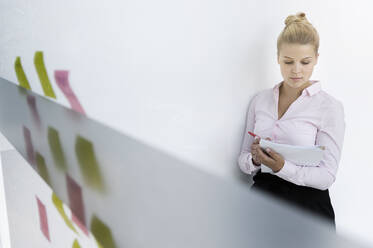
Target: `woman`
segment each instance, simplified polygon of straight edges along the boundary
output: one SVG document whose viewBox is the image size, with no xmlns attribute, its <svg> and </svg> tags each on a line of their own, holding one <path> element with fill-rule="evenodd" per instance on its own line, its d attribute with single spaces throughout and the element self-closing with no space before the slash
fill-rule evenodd
<svg viewBox="0 0 373 248">
<path fill-rule="evenodd" d="M 321 89 L 321 82 L 310 80 L 314 67 L 317 63 L 318 58 L 319 38 L 317 31 L 307 20 L 304 13 L 287 16 L 285 22 L 286 26 L 280 34 L 277 41 L 277 57 L 283 80 L 271 89 L 264 90 L 254 95 L 249 106 L 246 130 L 238 162 L 241 170 L 245 173 L 253 175 L 254 184 L 251 188 L 266 192 L 325 218 L 335 229 L 335 220 L 334 211 L 330 201 L 328 189 L 335 180 L 342 149 L 345 129 L 343 104 Z M 255 139 L 246 133 L 249 131 L 253 132 L 259 136 L 277 143 L 296 145 L 321 145 L 326 147 L 322 161 L 315 167 L 309 167 L 287 161 L 279 154 L 272 150 L 264 151 L 259 146 L 260 137 Z M 264 173 L 260 170 L 265 166 L 271 169 L 271 173 Z"/>
</svg>

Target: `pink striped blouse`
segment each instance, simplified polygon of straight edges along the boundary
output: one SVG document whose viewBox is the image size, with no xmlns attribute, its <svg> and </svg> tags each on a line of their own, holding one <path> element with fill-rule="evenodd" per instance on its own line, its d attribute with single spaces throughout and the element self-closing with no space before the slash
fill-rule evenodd
<svg viewBox="0 0 373 248">
<path fill-rule="evenodd" d="M 253 175 L 262 167 L 253 165 L 250 146 L 253 142 L 254 138 L 246 133 L 249 131 L 253 132 L 263 138 L 270 137 L 273 142 L 285 144 L 298 145 L 322 145 L 326 147 L 323 159 L 317 167 L 304 166 L 290 162 L 285 160 L 284 167 L 279 171 L 275 173 L 271 171 L 271 173 L 283 179 L 298 185 L 311 187 L 323 190 L 328 189 L 335 180 L 343 144 L 345 130 L 344 109 L 342 103 L 321 89 L 321 83 L 318 81 L 310 81 L 312 84 L 303 90 L 301 95 L 290 105 L 288 109 L 282 117 L 278 120 L 278 111 L 279 89 L 282 82 L 275 85 L 272 89 L 268 89 L 261 91 L 253 96 L 250 103 L 247 115 L 247 122 L 241 150 L 238 160 L 239 167 L 244 173 Z"/>
</svg>

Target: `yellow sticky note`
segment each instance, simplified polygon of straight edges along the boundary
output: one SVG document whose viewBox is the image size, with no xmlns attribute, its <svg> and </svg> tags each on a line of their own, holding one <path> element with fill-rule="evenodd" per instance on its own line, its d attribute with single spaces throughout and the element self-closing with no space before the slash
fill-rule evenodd
<svg viewBox="0 0 373 248">
<path fill-rule="evenodd" d="M 100 168 L 95 155 L 94 148 L 92 143 L 86 139 L 78 135 L 76 139 L 75 146 L 75 150 L 80 168 L 84 180 L 86 184 L 99 190 L 104 190 L 104 185 L 100 170 Z"/>
<path fill-rule="evenodd" d="M 91 221 L 90 229 L 95 238 L 98 243 L 99 247 L 111 248 L 115 248 L 116 247 L 110 228 L 97 217 L 93 214 Z"/>
<path fill-rule="evenodd" d="M 53 98 L 56 98 L 55 94 L 49 79 L 44 62 L 43 53 L 44 52 L 38 51 L 37 51 L 34 56 L 34 64 L 40 81 L 45 95 L 46 96 Z"/>
<path fill-rule="evenodd" d="M 52 187 L 50 180 L 50 179 L 46 164 L 45 165 L 45 161 L 42 155 L 37 152 L 36 153 L 35 159 L 36 161 L 37 167 L 39 174 L 50 187 Z"/>
<path fill-rule="evenodd" d="M 57 167 L 63 171 L 67 171 L 67 167 L 64 152 L 60 141 L 59 134 L 57 130 L 51 127 L 48 127 L 48 141 L 52 154 L 52 156 Z"/>
<path fill-rule="evenodd" d="M 64 210 L 63 206 L 63 202 L 58 198 L 54 192 L 53 191 L 52 197 L 52 201 L 58 211 L 60 215 L 64 220 L 67 226 L 73 231 L 77 234 L 79 233 L 77 232 L 69 218 L 67 216 Z"/>
<path fill-rule="evenodd" d="M 22 66 L 20 57 L 16 57 L 15 65 L 14 63 L 16 75 L 20 85 L 21 86 L 26 89 L 31 90 L 30 84 L 29 83 L 25 74 Z"/>
<path fill-rule="evenodd" d="M 72 248 L 80 248 L 81 247 L 76 238 L 73 243 Z"/>
</svg>

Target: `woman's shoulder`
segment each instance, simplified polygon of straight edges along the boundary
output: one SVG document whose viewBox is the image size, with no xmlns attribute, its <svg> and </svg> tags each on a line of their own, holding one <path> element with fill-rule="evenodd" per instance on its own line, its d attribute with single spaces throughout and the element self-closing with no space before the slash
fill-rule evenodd
<svg viewBox="0 0 373 248">
<path fill-rule="evenodd" d="M 318 94 L 321 99 L 319 100 L 322 100 L 322 104 L 324 107 L 341 108 L 343 109 L 343 104 L 341 100 L 340 100 L 336 97 L 332 95 L 324 90 L 320 90 L 319 94 Z"/>
<path fill-rule="evenodd" d="M 323 90 L 321 90 L 318 95 L 319 95 L 320 99 L 319 104 L 320 102 L 320 112 L 323 113 L 324 118 L 344 118 L 344 107 L 342 101 L 337 98 L 329 93 Z"/>
<path fill-rule="evenodd" d="M 267 88 L 269 89 L 264 89 L 260 90 L 257 92 L 253 94 L 252 93 L 252 97 L 253 101 L 255 98 L 255 100 L 264 99 L 268 99 L 268 97 L 273 97 L 273 89 L 271 88 Z"/>
</svg>

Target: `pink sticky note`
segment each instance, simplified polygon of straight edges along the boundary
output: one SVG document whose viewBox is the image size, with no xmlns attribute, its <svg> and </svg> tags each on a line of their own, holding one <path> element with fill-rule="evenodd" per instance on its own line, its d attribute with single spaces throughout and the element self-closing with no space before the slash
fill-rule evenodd
<svg viewBox="0 0 373 248">
<path fill-rule="evenodd" d="M 81 187 L 67 174 L 66 175 L 67 189 L 68 193 L 69 201 L 70 208 L 73 214 L 73 217 L 75 217 L 75 219 L 79 220 L 79 223 L 74 222 L 79 226 L 86 226 L 85 217 L 85 213 L 83 200 Z"/>
<path fill-rule="evenodd" d="M 39 212 L 40 228 L 45 237 L 50 241 L 49 231 L 48 224 L 46 209 L 44 205 L 39 199 L 37 196 L 35 196 L 36 198 Z"/>
<path fill-rule="evenodd" d="M 37 126 L 40 127 L 41 123 L 39 114 L 38 113 L 36 105 L 36 101 L 35 97 L 31 95 L 27 95 L 27 102 L 29 107 L 31 111 L 32 116 L 34 120 L 35 121 Z"/>
<path fill-rule="evenodd" d="M 74 110 L 83 114 L 85 114 L 85 112 L 75 94 L 72 90 L 68 79 L 68 75 L 69 71 L 63 70 L 56 70 L 54 73 L 55 79 L 57 83 L 57 84 L 67 98 L 71 106 Z"/>
<path fill-rule="evenodd" d="M 73 212 L 72 213 L 72 221 L 83 231 L 85 235 L 89 236 L 89 233 L 85 225 L 81 223 L 81 221 L 75 216 Z"/>
<path fill-rule="evenodd" d="M 26 146 L 27 159 L 29 163 L 33 166 L 35 166 L 35 155 L 34 150 L 31 139 L 31 135 L 30 131 L 27 127 L 23 126 L 23 130 L 24 138 Z"/>
</svg>

